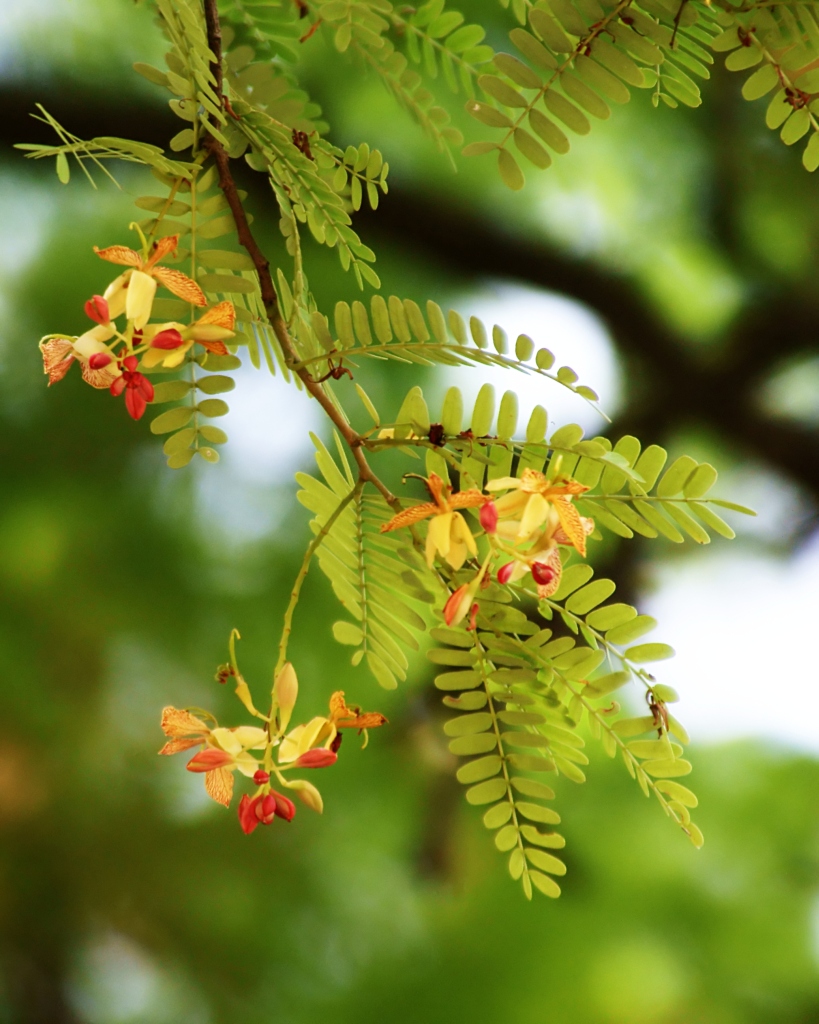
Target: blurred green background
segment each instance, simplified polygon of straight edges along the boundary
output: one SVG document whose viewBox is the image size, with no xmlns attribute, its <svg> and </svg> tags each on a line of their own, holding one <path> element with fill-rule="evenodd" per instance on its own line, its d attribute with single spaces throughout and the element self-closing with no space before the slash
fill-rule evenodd
<svg viewBox="0 0 819 1024">
<path fill-rule="evenodd" d="M 50 139 L 27 115 L 39 100 L 77 135 L 118 134 L 159 142 L 178 130 L 161 94 L 129 70 L 133 60 L 162 62 L 149 7 L 119 0 L 6 0 L 0 11 L 0 316 L 0 666 L 0 1022 L 12 1024 L 311 1024 L 317 1020 L 507 1024 L 803 1024 L 819 1020 L 819 817 L 814 646 L 819 571 L 814 533 L 819 492 L 819 307 L 814 280 L 819 218 L 816 181 L 764 126 L 761 108 L 741 102 L 738 82 L 716 69 L 701 111 L 653 111 L 642 95 L 513 196 L 482 159 L 465 163 L 457 177 L 378 84 L 317 38 L 306 54 L 306 83 L 334 127 L 336 142 L 378 144 L 391 164 L 391 189 L 378 212 L 359 215 L 360 233 L 377 251 L 385 293 L 455 304 L 545 342 L 602 392 L 614 439 L 626 431 L 712 461 L 725 471 L 724 495 L 758 505 L 761 518 L 709 552 L 674 549 L 664 542 L 609 544 L 596 554 L 600 571 L 619 573 L 623 597 L 666 611 L 663 637 L 678 646 L 679 717 L 691 727 L 705 848 L 697 853 L 615 764 L 594 748 L 586 786 L 558 780 L 568 871 L 561 900 L 525 902 L 455 780 L 426 661 L 417 658 L 407 686 L 386 695 L 335 646 L 329 629 L 339 609 L 318 571 L 308 577 L 291 648 L 302 686 L 302 712 L 320 713 L 332 688 L 391 718 L 363 753 L 349 736 L 339 764 L 321 777 L 327 811 L 243 836 L 232 812 L 210 803 L 181 759 L 159 759 L 159 710 L 165 703 L 204 705 L 230 721 L 239 705 L 212 680 L 232 627 L 240 629 L 242 670 L 260 694 L 267 689 L 281 617 L 309 530 L 291 475 L 313 464 L 306 429 L 326 430 L 308 401 L 262 371 L 242 370 L 226 426 L 232 438 L 220 464 L 171 473 L 155 437 L 74 375 L 47 393 L 36 342 L 46 332 L 83 330 L 82 302 L 110 278 L 90 248 L 123 241 L 148 177 L 125 166 L 95 194 L 78 174 L 61 187 L 49 166 L 26 164 L 11 144 Z M 606 426 L 551 385 L 494 378 L 498 387 L 521 385 L 523 412 L 540 400 L 559 423 L 579 417 L 593 434 Z M 309 252 L 311 285 L 326 309 L 354 287 L 331 252 Z M 357 375 L 383 409 L 393 409 L 416 377 L 389 366 Z M 280 257 L 272 202 L 257 181 L 250 200 L 262 240 Z M 468 12 L 503 49 L 505 13 L 476 1 Z M 423 387 L 438 396 L 450 379 L 427 371 Z"/>
</svg>

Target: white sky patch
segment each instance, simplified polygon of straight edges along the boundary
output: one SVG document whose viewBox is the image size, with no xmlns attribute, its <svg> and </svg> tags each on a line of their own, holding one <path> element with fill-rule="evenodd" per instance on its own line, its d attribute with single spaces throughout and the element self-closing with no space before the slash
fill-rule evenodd
<svg viewBox="0 0 819 1024">
<path fill-rule="evenodd" d="M 703 551 L 693 558 L 664 563 L 657 568 L 658 590 L 643 603 L 643 609 L 661 622 L 656 638 L 670 641 L 678 653 L 674 659 L 655 665 L 654 675 L 680 692 L 679 718 L 697 741 L 716 741 L 757 735 L 811 753 L 819 753 L 819 682 L 811 641 L 815 634 L 819 604 L 819 534 L 807 546 L 788 559 L 748 553 L 747 549 Z"/>
<path fill-rule="evenodd" d="M 199 465 L 199 494 L 208 520 L 218 522 L 226 537 L 246 542 L 268 534 L 277 527 L 285 510 L 293 506 L 280 499 L 279 490 L 293 487 L 293 474 L 300 468 L 309 468 L 313 448 L 308 432 L 321 433 L 324 427 L 323 415 L 316 402 L 279 375 L 272 377 L 265 366 L 258 370 L 244 360 L 242 367 L 231 374 L 236 381 L 236 389 L 226 396 L 231 412 L 214 422 L 228 433 L 229 442 L 220 449 L 221 461 L 218 467 Z"/>
<path fill-rule="evenodd" d="M 485 291 L 453 303 L 466 320 L 472 314 L 483 321 L 490 335 L 494 324 L 500 325 L 508 335 L 511 353 L 518 334 L 527 334 L 537 346 L 550 349 L 557 357 L 552 371 L 567 364 L 579 375 L 579 382 L 592 388 L 600 395 L 601 406 L 610 417 L 617 410 L 621 393 L 620 374 L 613 345 L 602 323 L 582 305 L 559 295 L 515 285 L 497 284 L 488 286 Z M 563 386 L 542 376 L 487 366 L 442 368 L 436 384 L 429 388 L 433 418 L 437 415 L 446 389 L 455 384 L 464 394 L 464 426 L 468 426 L 472 407 L 482 384 L 489 382 L 495 386 L 498 401 L 505 390 L 513 390 L 518 394 L 520 411 L 517 436 L 523 436 L 529 416 L 535 405 L 543 405 L 549 414 L 549 434 L 556 426 L 576 421 L 592 436 L 605 428 L 605 420 L 589 403 Z"/>
</svg>

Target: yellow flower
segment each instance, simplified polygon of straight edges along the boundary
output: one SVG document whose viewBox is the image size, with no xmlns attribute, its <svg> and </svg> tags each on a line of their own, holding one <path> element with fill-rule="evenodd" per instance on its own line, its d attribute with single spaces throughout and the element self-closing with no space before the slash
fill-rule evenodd
<svg viewBox="0 0 819 1024">
<path fill-rule="evenodd" d="M 147 326 L 143 332 L 143 340 L 149 347 L 142 357 L 143 368 L 150 369 L 161 364 L 168 369 L 179 366 L 184 360 L 186 354 L 196 341 L 210 352 L 217 355 L 228 355 L 224 340 L 235 335 L 235 310 L 231 301 L 223 301 L 210 309 L 192 324 L 187 326 L 173 322 Z"/>
<path fill-rule="evenodd" d="M 427 487 L 434 501 L 413 506 L 398 514 L 381 527 L 381 533 L 416 523 L 432 516 L 427 535 L 426 550 L 427 563 L 431 567 L 437 551 L 453 569 L 458 570 L 464 563 L 468 554 L 477 555 L 477 547 L 473 536 L 462 515 L 456 509 L 482 506 L 489 500 L 477 490 L 473 489 L 452 494 L 451 487 L 433 472 L 427 480 Z"/>
<path fill-rule="evenodd" d="M 571 479 L 560 477 L 550 481 L 543 473 L 526 468 L 520 478 L 506 477 L 493 480 L 487 483 L 487 490 L 493 491 L 509 489 L 509 493 L 495 501 L 500 519 L 515 519 L 515 524 L 499 524 L 498 531 L 501 535 L 513 533 L 517 541 L 528 541 L 545 523 L 550 525 L 550 535 L 560 528 L 566 539 L 584 557 L 586 553 L 587 526 L 570 500 L 573 496 L 581 494 L 588 490 L 587 486 Z"/>
<path fill-rule="evenodd" d="M 343 691 L 336 691 L 331 696 L 329 706 L 329 717 L 315 717 L 305 724 L 297 726 L 282 740 L 277 756 L 278 764 L 285 764 L 295 761 L 309 750 L 319 747 L 336 750 L 340 740 L 338 730 L 348 728 L 362 730 L 378 727 L 387 723 L 386 716 L 377 712 L 361 712 L 360 708 L 346 705 Z"/>
<path fill-rule="evenodd" d="M 172 235 L 156 241 L 150 255 L 144 259 L 141 254 L 125 246 L 113 246 L 103 249 L 93 248 L 97 255 L 104 260 L 133 268 L 123 273 L 111 283 L 104 293 L 112 319 L 124 312 L 128 320 L 133 322 L 136 329 L 142 329 L 149 320 L 157 285 L 161 284 L 178 297 L 197 306 L 205 306 L 207 301 L 199 285 L 184 273 L 175 269 L 159 265 L 161 260 L 176 250 L 179 235 Z"/>
</svg>

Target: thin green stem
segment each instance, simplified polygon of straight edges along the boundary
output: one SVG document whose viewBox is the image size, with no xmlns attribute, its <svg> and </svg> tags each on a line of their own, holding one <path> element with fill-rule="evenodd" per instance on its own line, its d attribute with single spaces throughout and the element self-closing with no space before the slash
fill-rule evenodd
<svg viewBox="0 0 819 1024">
<path fill-rule="evenodd" d="M 342 500 L 308 546 L 301 566 L 294 582 L 289 601 L 285 614 L 279 648 L 278 660 L 274 672 L 274 681 L 286 662 L 287 648 L 292 628 L 292 622 L 295 609 L 299 599 L 301 588 L 307 575 L 311 561 L 313 556 L 332 529 L 335 523 L 350 503 L 363 489 L 365 481 L 360 477 L 356 484 Z"/>
</svg>

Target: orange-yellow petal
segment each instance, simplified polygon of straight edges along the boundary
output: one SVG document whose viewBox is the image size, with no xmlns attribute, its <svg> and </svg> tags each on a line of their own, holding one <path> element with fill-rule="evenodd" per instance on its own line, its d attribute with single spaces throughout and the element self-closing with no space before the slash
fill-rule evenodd
<svg viewBox="0 0 819 1024">
<path fill-rule="evenodd" d="M 149 269 L 153 267 L 168 255 L 176 250 L 178 245 L 179 234 L 170 236 L 166 236 L 156 241 L 145 265 L 145 269 Z"/>
<path fill-rule="evenodd" d="M 192 737 L 179 737 L 168 741 L 158 753 L 161 755 L 172 755 L 186 750 L 201 743 L 201 737 L 194 736 Z"/>
<path fill-rule="evenodd" d="M 210 324 L 221 327 L 231 331 L 235 330 L 235 323 L 236 319 L 235 310 L 233 303 L 229 301 L 222 301 L 205 312 L 196 322 L 198 324 Z"/>
<path fill-rule="evenodd" d="M 161 725 L 162 731 L 169 737 L 176 737 L 192 735 L 207 735 L 210 731 L 209 726 L 202 720 L 187 711 L 170 706 L 164 708 L 162 712 Z"/>
<path fill-rule="evenodd" d="M 222 356 L 230 354 L 225 344 L 219 340 L 206 340 L 198 339 L 198 343 L 202 345 L 207 351 L 213 354 Z"/>
<path fill-rule="evenodd" d="M 586 553 L 586 531 L 579 512 L 568 498 L 557 495 L 552 498 L 552 502 L 557 512 L 561 527 L 570 542 L 584 558 Z"/>
<path fill-rule="evenodd" d="M 177 269 L 161 266 L 155 266 L 151 272 L 152 276 L 167 289 L 180 298 L 197 306 L 207 306 L 207 299 L 198 284 L 187 275 Z"/>
<path fill-rule="evenodd" d="M 413 506 L 404 510 L 396 515 L 381 527 L 380 532 L 387 532 L 402 527 L 412 525 L 440 512 L 438 505 L 430 502 Z"/>
<path fill-rule="evenodd" d="M 233 774 L 224 766 L 205 773 L 205 790 L 214 801 L 228 808 L 232 798 L 234 782 Z"/>
<path fill-rule="evenodd" d="M 457 509 L 471 507 L 479 507 L 486 503 L 489 499 L 478 490 L 474 489 L 463 491 L 453 494 L 449 499 L 449 503 L 452 508 Z"/>
<path fill-rule="evenodd" d="M 110 262 L 131 267 L 140 268 L 142 264 L 142 259 L 139 253 L 125 246 L 118 245 L 100 249 L 94 245 L 94 252 L 101 258 Z"/>
</svg>

